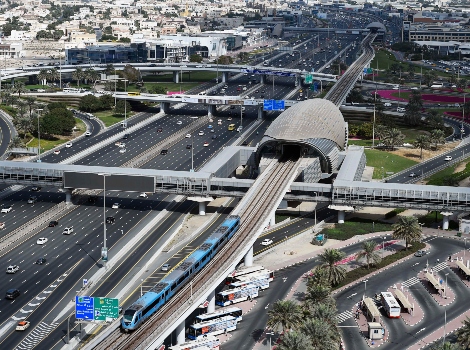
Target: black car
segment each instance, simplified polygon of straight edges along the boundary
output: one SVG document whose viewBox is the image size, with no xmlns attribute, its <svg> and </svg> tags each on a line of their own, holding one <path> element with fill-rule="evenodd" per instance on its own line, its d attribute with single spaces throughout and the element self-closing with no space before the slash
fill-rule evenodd
<svg viewBox="0 0 470 350">
<path fill-rule="evenodd" d="M 54 227 L 58 225 L 59 224 L 58 221 L 53 220 L 52 222 L 51 220 L 48 226 L 50 227 Z"/>
<path fill-rule="evenodd" d="M 157 132 L 161 132 L 164 130 L 162 128 L 158 128 L 157 131 Z"/>
<path fill-rule="evenodd" d="M 186 149 L 191 149 L 192 147 L 191 143 L 190 145 L 189 143 L 187 146 L 186 144 Z"/>
<path fill-rule="evenodd" d="M 162 149 L 164 150 L 161 150 L 160 154 L 163 155 L 164 155 L 168 154 L 168 150 L 166 149 Z"/>
<path fill-rule="evenodd" d="M 212 139 L 216 139 L 217 137 L 217 135 L 212 135 Z"/>
<path fill-rule="evenodd" d="M 20 295 L 20 291 L 17 289 L 9 289 L 6 293 L 5 299 L 10 299 L 12 300 L 16 298 Z"/>
<path fill-rule="evenodd" d="M 47 259 L 42 257 L 40 258 L 36 261 L 36 264 L 41 265 L 45 264 L 47 260 L 45 260 Z"/>
<path fill-rule="evenodd" d="M 242 146 L 247 146 L 248 144 L 248 142 L 247 141 L 243 141 Z"/>
<path fill-rule="evenodd" d="M 31 189 L 31 191 L 36 191 L 36 192 L 41 190 L 41 187 L 37 186 L 33 186 Z"/>
<path fill-rule="evenodd" d="M 115 222 L 115 218 L 111 216 L 106 218 L 106 223 L 109 224 L 114 224 Z"/>
<path fill-rule="evenodd" d="M 122 139 L 126 140 L 130 137 L 129 136 L 128 134 L 124 134 L 122 138 Z"/>
</svg>

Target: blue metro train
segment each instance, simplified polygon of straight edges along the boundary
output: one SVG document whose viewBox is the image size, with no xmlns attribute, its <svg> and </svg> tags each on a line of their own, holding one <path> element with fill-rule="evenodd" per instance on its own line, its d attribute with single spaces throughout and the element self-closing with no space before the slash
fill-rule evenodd
<svg viewBox="0 0 470 350">
<path fill-rule="evenodd" d="M 124 331 L 131 331 L 136 329 L 148 318 L 158 310 L 194 275 L 208 264 L 213 257 L 225 244 L 234 234 L 238 230 L 240 223 L 240 216 L 230 215 L 224 221 L 198 249 L 193 252 L 189 257 L 157 284 L 125 310 L 124 314 L 121 320 L 121 329 Z"/>
</svg>

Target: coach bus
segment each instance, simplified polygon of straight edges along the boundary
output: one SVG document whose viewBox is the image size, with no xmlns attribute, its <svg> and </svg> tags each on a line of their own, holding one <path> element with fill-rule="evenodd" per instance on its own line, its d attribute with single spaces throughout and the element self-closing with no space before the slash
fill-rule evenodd
<svg viewBox="0 0 470 350">
<path fill-rule="evenodd" d="M 235 124 L 229 124 L 228 127 L 228 131 L 234 131 L 235 129 Z"/>
<path fill-rule="evenodd" d="M 234 288 L 238 285 L 246 284 L 250 283 L 255 285 L 257 286 L 262 290 L 269 288 L 269 284 L 272 280 L 270 277 L 272 272 L 268 270 L 262 270 L 264 271 L 260 271 L 245 275 L 237 277 L 237 281 L 235 281 L 230 284 L 230 288 Z"/>
<path fill-rule="evenodd" d="M 220 341 L 217 337 L 209 335 L 209 336 L 196 340 L 191 340 L 177 345 L 173 345 L 168 349 L 171 350 L 193 350 L 191 349 L 197 350 L 202 349 L 219 350 L 220 348 Z"/>
<path fill-rule="evenodd" d="M 252 265 L 254 266 L 243 266 L 232 272 L 226 279 L 225 284 L 230 284 L 230 283 L 238 281 L 240 277 L 254 273 L 265 270 L 266 269 L 262 266 L 258 265 L 259 266 Z M 274 274 L 272 271 L 272 276 L 270 276 L 270 281 L 272 281 L 274 276 Z"/>
<path fill-rule="evenodd" d="M 201 339 L 210 335 L 217 335 L 226 333 L 231 331 L 236 330 L 237 325 L 237 321 L 235 317 L 231 316 L 225 316 L 219 318 L 204 322 L 194 324 L 189 327 L 188 332 L 188 338 L 194 340 Z"/>
<path fill-rule="evenodd" d="M 63 92 L 66 93 L 80 93 L 80 90 L 77 88 L 63 88 Z"/>
<path fill-rule="evenodd" d="M 388 317 L 391 318 L 400 318 L 401 307 L 400 306 L 394 297 L 392 293 L 388 292 L 382 292 L 381 295 L 381 301 L 385 311 L 386 311 Z"/>
<path fill-rule="evenodd" d="M 259 287 L 252 284 L 243 284 L 243 285 L 220 292 L 216 296 L 216 304 L 220 306 L 227 306 L 236 303 L 244 301 L 253 299 L 258 296 Z"/>
<path fill-rule="evenodd" d="M 128 92 L 128 95 L 131 96 L 139 96 L 140 94 L 140 92 Z"/>
<path fill-rule="evenodd" d="M 194 323 L 198 323 L 210 321 L 224 316 L 231 316 L 236 318 L 237 322 L 239 322 L 242 320 L 242 316 L 243 312 L 241 308 L 235 307 L 229 307 L 227 308 L 222 308 L 215 311 L 211 313 L 207 313 L 196 316 Z"/>
</svg>

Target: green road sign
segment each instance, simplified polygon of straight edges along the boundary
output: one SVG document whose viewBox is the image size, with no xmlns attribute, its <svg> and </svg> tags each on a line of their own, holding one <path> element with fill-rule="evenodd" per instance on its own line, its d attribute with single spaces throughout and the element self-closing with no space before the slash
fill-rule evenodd
<svg viewBox="0 0 470 350">
<path fill-rule="evenodd" d="M 313 81 L 313 76 L 311 74 L 307 74 L 305 77 L 305 83 L 307 84 L 311 84 Z"/>
<path fill-rule="evenodd" d="M 105 321 L 108 319 L 115 319 L 119 317 L 119 303 L 118 299 L 112 298 L 94 297 L 94 320 L 101 321 Z"/>
</svg>

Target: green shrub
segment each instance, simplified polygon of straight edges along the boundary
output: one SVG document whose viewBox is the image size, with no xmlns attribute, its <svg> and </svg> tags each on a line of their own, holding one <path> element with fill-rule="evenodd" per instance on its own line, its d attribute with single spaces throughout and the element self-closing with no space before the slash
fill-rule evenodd
<svg viewBox="0 0 470 350">
<path fill-rule="evenodd" d="M 405 211 L 406 210 L 402 208 L 399 208 L 395 209 L 386 213 L 385 215 L 385 219 L 389 219 L 392 218 Z"/>
</svg>

